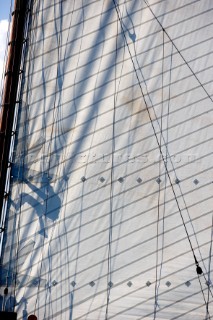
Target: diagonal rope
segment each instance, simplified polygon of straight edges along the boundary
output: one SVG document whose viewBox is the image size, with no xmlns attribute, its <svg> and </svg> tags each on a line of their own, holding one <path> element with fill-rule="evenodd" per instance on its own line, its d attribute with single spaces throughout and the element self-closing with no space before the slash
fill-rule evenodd
<svg viewBox="0 0 213 320">
<path fill-rule="evenodd" d="M 154 13 L 149 4 L 147 0 L 144 0 L 144 1 L 146 5 L 149 9 L 153 16 L 156 20 L 162 29 L 165 34 L 166 34 L 168 38 L 171 42 L 184 62 L 187 66 L 190 71 L 197 81 L 202 89 L 203 89 L 209 99 L 213 102 L 213 99 L 204 86 L 199 79 L 196 74 L 191 67 L 181 52 L 175 44 L 171 37 L 169 35 L 167 31 L 166 31 L 161 23 L 157 17 Z"/>
<path fill-rule="evenodd" d="M 194 249 L 186 226 L 185 221 L 183 217 L 182 211 L 179 204 L 174 188 L 165 160 L 164 156 L 161 149 L 159 140 L 157 136 L 156 130 L 155 130 L 152 118 L 147 104 L 139 77 L 137 71 L 132 55 L 130 50 L 124 30 L 121 19 L 119 15 L 118 8 L 116 3 L 115 0 L 113 0 L 114 6 L 117 13 L 118 19 L 120 23 L 124 38 L 130 57 L 133 67 L 138 83 L 147 111 L 151 126 L 152 126 L 153 132 L 156 139 L 157 144 L 164 164 L 165 170 L 167 174 L 172 191 L 172 192 L 174 196 L 177 207 L 185 230 L 190 247 L 194 260 L 196 266 L 196 270 L 198 274 L 202 274 L 203 272 L 200 266 L 196 257 Z"/>
<path fill-rule="evenodd" d="M 147 111 L 148 115 L 156 140 L 163 162 L 167 176 L 168 176 L 169 181 L 177 206 L 187 237 L 194 260 L 194 262 L 196 266 L 196 271 L 198 276 L 202 274 L 203 274 L 204 278 L 206 281 L 205 273 L 204 275 L 202 269 L 199 264 L 189 235 L 184 218 L 183 217 L 182 211 L 179 204 L 169 172 L 164 156 L 162 152 L 160 142 L 157 136 L 156 130 L 155 130 L 153 122 L 145 97 L 139 77 L 137 71 L 131 52 L 128 43 L 122 23 L 119 13 L 118 7 L 115 1 L 116 0 L 113 0 L 114 6 L 117 13 L 118 19 L 119 19 L 123 35 L 129 54 L 138 83 Z M 205 305 L 207 305 L 206 301 L 204 296 L 204 301 Z M 201 291 L 203 292 L 202 285 L 201 287 Z M 210 291 L 212 296 L 213 296 L 211 291 Z"/>
<path fill-rule="evenodd" d="M 133 65 L 133 66 L 140 89 L 148 114 L 152 128 L 153 129 L 157 144 L 160 151 L 160 154 L 163 160 L 164 165 L 169 179 L 170 183 L 175 199 L 178 208 L 179 214 L 180 212 L 181 217 L 190 246 L 191 250 L 192 251 L 196 266 L 198 266 L 198 262 L 190 239 L 188 231 L 185 224 L 178 200 L 177 199 L 174 189 L 169 172 L 161 149 L 159 139 L 158 139 L 156 131 L 154 127 L 150 112 L 146 101 L 142 87 L 140 81 L 135 64 L 133 60 L 126 37 L 120 18 L 115 0 L 113 0 L 114 5 L 118 16 L 118 18 L 121 24 L 121 28 L 123 32 L 123 34 L 130 56 L 131 61 Z"/>
</svg>

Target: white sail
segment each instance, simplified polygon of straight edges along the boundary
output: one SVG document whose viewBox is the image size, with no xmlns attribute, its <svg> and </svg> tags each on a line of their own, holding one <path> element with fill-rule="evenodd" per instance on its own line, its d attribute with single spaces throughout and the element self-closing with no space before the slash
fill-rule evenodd
<svg viewBox="0 0 213 320">
<path fill-rule="evenodd" d="M 213 124 L 212 19 L 213 2 L 193 0 L 159 0 L 139 1 L 117 0 L 107 1 L 91 0 L 53 1 L 33 1 L 23 77 L 11 182 L 11 190 L 6 217 L 7 232 L 4 237 L 2 256 L 1 295 L 7 283 L 10 292 L 5 305 L 8 310 L 14 305 L 20 319 L 27 319 L 27 315 L 34 314 L 40 319 L 90 320 L 113 319 L 119 320 L 142 319 L 211 319 L 213 291 L 211 280 L 212 264 L 212 208 L 213 178 L 212 174 Z"/>
</svg>

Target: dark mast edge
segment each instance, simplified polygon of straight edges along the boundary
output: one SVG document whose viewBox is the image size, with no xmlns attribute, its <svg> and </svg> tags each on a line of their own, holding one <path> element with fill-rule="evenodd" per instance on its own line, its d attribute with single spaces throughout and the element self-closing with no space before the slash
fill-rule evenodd
<svg viewBox="0 0 213 320">
<path fill-rule="evenodd" d="M 14 10 L 12 13 L 12 20 L 8 53 L 7 59 L 5 76 L 3 89 L 2 102 L 2 106 L 0 112 L 0 218 L 1 220 L 4 201 L 5 197 L 7 197 L 7 193 L 5 192 L 5 188 L 9 163 L 9 156 L 12 133 L 13 126 L 17 92 L 19 80 L 20 72 L 20 67 L 22 54 L 22 50 L 24 41 L 24 32 L 26 15 L 28 8 L 28 1 L 24 0 L 15 0 L 14 6 Z"/>
</svg>

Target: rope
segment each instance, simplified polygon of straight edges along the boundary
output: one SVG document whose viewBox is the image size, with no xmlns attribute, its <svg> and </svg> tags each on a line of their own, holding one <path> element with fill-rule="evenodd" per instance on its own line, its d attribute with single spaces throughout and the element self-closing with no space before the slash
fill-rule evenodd
<svg viewBox="0 0 213 320">
<path fill-rule="evenodd" d="M 187 237 L 194 260 L 194 262 L 196 266 L 196 271 L 198 275 L 199 275 L 203 274 L 204 278 L 206 279 L 204 274 L 202 268 L 200 267 L 194 250 L 192 244 L 182 213 L 173 185 L 171 179 L 167 166 L 167 165 L 162 152 L 160 143 L 155 130 L 151 116 L 146 100 L 144 94 L 140 81 L 134 61 L 132 56 L 131 53 L 127 40 L 122 24 L 121 18 L 120 18 L 116 2 L 113 0 L 114 5 L 116 10 L 119 21 L 120 21 L 121 27 L 126 44 L 130 57 L 138 82 L 145 105 L 147 110 L 150 121 L 156 140 L 164 165 L 166 173 L 168 177 L 169 181 L 175 200 L 182 221 Z M 172 43 L 175 48 L 176 48 L 173 42 Z M 201 286 L 201 290 L 202 292 L 202 288 Z"/>
<path fill-rule="evenodd" d="M 18 220 L 17 226 L 18 225 L 16 233 L 17 238 L 16 251 L 16 256 L 15 254 L 16 261 L 14 269 L 15 270 L 14 277 L 14 303 L 13 310 L 15 307 L 15 301 L 17 285 L 18 268 L 19 256 L 19 255 L 20 235 L 22 210 L 21 207 L 23 196 L 23 181 L 20 188 L 21 191 L 20 196 L 20 206 L 19 211 L 18 213 L 16 209 L 15 221 Z M 26 145 L 26 131 L 28 120 L 28 112 L 26 115 L 26 120 L 24 123 L 23 135 L 25 139 L 23 143 L 24 148 L 22 160 L 23 159 L 22 165 L 21 162 L 19 168 L 18 172 L 18 176 L 20 175 L 21 165 L 23 169 L 24 172 L 25 159 L 26 151 L 25 147 Z M 25 37 L 28 32 L 30 23 L 31 23 L 31 17 L 29 14 L 27 24 L 25 21 Z M 19 97 L 20 99 L 21 95 L 23 88 L 23 84 L 22 82 Z M 25 55 L 26 51 L 22 53 L 24 59 Z M 27 44 L 26 47 L 24 48 L 27 48 Z M 25 59 L 24 62 L 25 64 Z"/>
<path fill-rule="evenodd" d="M 114 172 L 114 165 L 115 143 L 115 118 L 116 114 L 117 86 L 116 79 L 117 81 L 117 72 L 116 65 L 118 54 L 118 45 L 117 41 L 118 35 L 118 19 L 117 22 L 116 38 L 115 63 L 115 71 L 114 90 L 114 94 L 113 113 L 112 134 L 112 141 L 111 160 L 110 181 L 110 201 L 109 222 L 109 228 L 108 249 L 108 257 L 107 261 L 108 261 L 107 285 L 107 299 L 105 315 L 105 320 L 109 319 L 108 318 L 108 312 L 110 299 L 111 287 L 109 284 L 111 281 L 111 274 L 112 270 L 111 263 L 111 255 L 112 239 L 113 217 L 113 204 L 114 194 L 113 190 Z"/>
<path fill-rule="evenodd" d="M 159 182 L 158 192 L 157 211 L 157 227 L 156 246 L 156 263 L 155 278 L 156 276 L 155 283 L 155 295 L 154 314 L 154 320 L 156 319 L 156 315 L 158 304 L 158 291 L 160 284 L 160 276 L 158 281 L 158 265 L 159 245 L 159 230 L 160 210 L 160 201 L 161 191 L 160 184 Z M 162 129 L 162 124 L 163 126 L 162 119 L 163 115 L 164 97 L 164 90 L 163 92 L 164 84 L 164 32 L 163 34 L 163 41 L 162 45 L 163 47 L 162 66 L 162 94 L 161 109 L 160 128 L 160 148 L 162 151 L 162 134 L 163 136 Z M 161 175 L 161 161 L 159 161 L 159 179 Z M 161 263 L 162 265 L 162 261 L 161 259 Z M 160 268 L 160 272 L 161 274 L 161 270 Z"/>
<path fill-rule="evenodd" d="M 162 25 L 158 19 L 154 14 L 154 13 L 149 5 L 147 0 L 144 0 L 147 6 L 150 10 L 154 17 L 157 21 L 161 27 L 163 31 L 167 36 L 169 40 L 173 46 L 175 48 L 182 58 L 184 62 L 188 67 L 199 83 L 206 93 L 209 98 L 213 101 L 208 93 L 200 82 L 193 70 L 192 70 L 190 66 L 176 46 L 173 41 L 165 30 Z M 195 238 L 196 241 L 198 246 L 198 250 L 200 254 L 201 258 L 201 262 L 202 261 L 206 272 L 207 272 L 206 269 L 200 250 L 199 245 L 194 228 L 193 224 L 191 222 L 191 224 Z M 179 184 L 178 184 L 180 192 L 184 202 L 185 208 L 187 212 L 189 219 L 191 220 L 187 206 L 181 188 Z M 207 281 L 206 277 L 202 270 L 196 261 L 195 262 L 197 267 L 196 268 L 197 273 L 198 275 L 203 273 L 203 278 L 204 276 L 205 281 Z M 175 169 L 173 163 L 171 162 L 173 170 L 174 170 L 175 173 Z M 213 298 L 213 294 L 211 289 L 209 288 L 210 293 L 211 291 L 211 295 Z M 176 177 L 177 179 L 177 176 Z"/>
<path fill-rule="evenodd" d="M 205 88 L 204 86 L 199 79 L 196 74 L 190 66 L 189 64 L 184 57 L 169 35 L 167 31 L 166 31 L 161 23 L 154 13 L 149 4 L 147 0 L 144 0 L 144 1 L 146 5 L 149 9 L 153 16 L 156 20 L 165 34 L 166 34 L 168 38 L 171 42 L 184 62 L 187 66 L 190 71 L 197 81 L 202 89 L 203 89 L 209 99 L 213 102 L 213 100 L 211 96 Z"/>
<path fill-rule="evenodd" d="M 211 235 L 211 239 L 209 253 L 209 266 L 208 275 L 208 279 L 206 283 L 208 286 L 208 293 L 206 307 L 206 313 L 208 316 L 209 312 L 209 307 L 210 297 L 211 289 L 210 291 L 211 281 L 210 277 L 211 269 L 211 265 L 212 249 L 213 233 L 213 214 L 212 216 L 212 224 Z"/>
<path fill-rule="evenodd" d="M 49 159 L 47 173 L 47 177 L 49 177 L 50 165 L 51 147 L 54 130 L 54 128 L 56 121 L 57 104 L 56 103 L 56 95 L 55 95 L 53 111 L 53 121 L 52 121 L 50 138 L 48 148 L 48 157 Z M 43 265 L 43 259 L 45 244 L 45 240 L 43 242 L 43 248 L 41 248 L 41 260 L 40 258 L 41 264 L 40 262 L 39 280 L 37 290 L 36 303 L 35 301 L 34 314 L 36 311 L 36 309 L 38 301 L 38 297 L 40 288 L 42 267 Z M 60 52 L 61 36 L 61 32 L 56 31 L 57 37 L 58 61 L 56 79 L 55 86 L 56 90 L 59 73 L 60 64 Z M 47 211 L 48 207 L 49 193 L 49 183 L 51 182 L 48 182 L 46 188 L 45 210 L 45 214 L 43 216 L 47 217 L 46 216 Z M 55 229 L 56 223 L 54 223 L 51 234 L 50 239 L 48 243 L 47 249 L 49 250 L 50 245 L 52 240 Z M 45 238 L 45 224 L 44 226 L 44 236 L 43 234 L 44 240 Z M 55 2 L 54 4 L 54 15 L 55 13 Z M 57 28 L 57 23 L 56 25 L 56 30 Z"/>
<path fill-rule="evenodd" d="M 175 200 L 182 221 L 187 237 L 194 260 L 194 262 L 196 266 L 196 270 L 198 274 L 202 274 L 202 270 L 200 266 L 196 257 L 188 231 L 186 227 L 186 226 L 179 203 L 177 199 L 173 184 L 172 183 L 170 175 L 160 146 L 160 143 L 155 130 L 151 116 L 146 100 L 144 94 L 140 81 L 135 65 L 126 37 L 122 24 L 118 11 L 117 5 L 115 1 L 116 0 L 113 0 L 114 6 L 117 13 L 118 19 L 119 19 L 124 38 L 130 57 L 136 76 L 141 92 L 144 101 L 148 114 L 149 120 L 150 118 L 150 123 L 152 127 L 156 140 L 164 165 L 169 181 Z"/>
</svg>

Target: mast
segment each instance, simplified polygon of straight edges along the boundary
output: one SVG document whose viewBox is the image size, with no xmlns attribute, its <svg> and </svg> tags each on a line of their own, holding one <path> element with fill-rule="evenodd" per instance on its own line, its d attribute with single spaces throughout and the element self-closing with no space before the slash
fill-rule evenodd
<svg viewBox="0 0 213 320">
<path fill-rule="evenodd" d="M 1 110 L 0 111 L 0 179 L 0 217 L 1 219 L 4 200 L 8 195 L 5 191 L 5 187 L 7 176 L 8 169 L 10 165 L 8 160 L 9 156 L 10 146 L 12 134 L 14 116 L 14 112 L 16 103 L 16 98 L 20 72 L 20 66 L 21 60 L 24 35 L 25 18 L 26 14 L 28 1 L 22 0 L 15 0 L 14 6 L 14 10 L 12 13 L 12 22 L 8 53 L 4 83 L 4 87 Z"/>
</svg>

